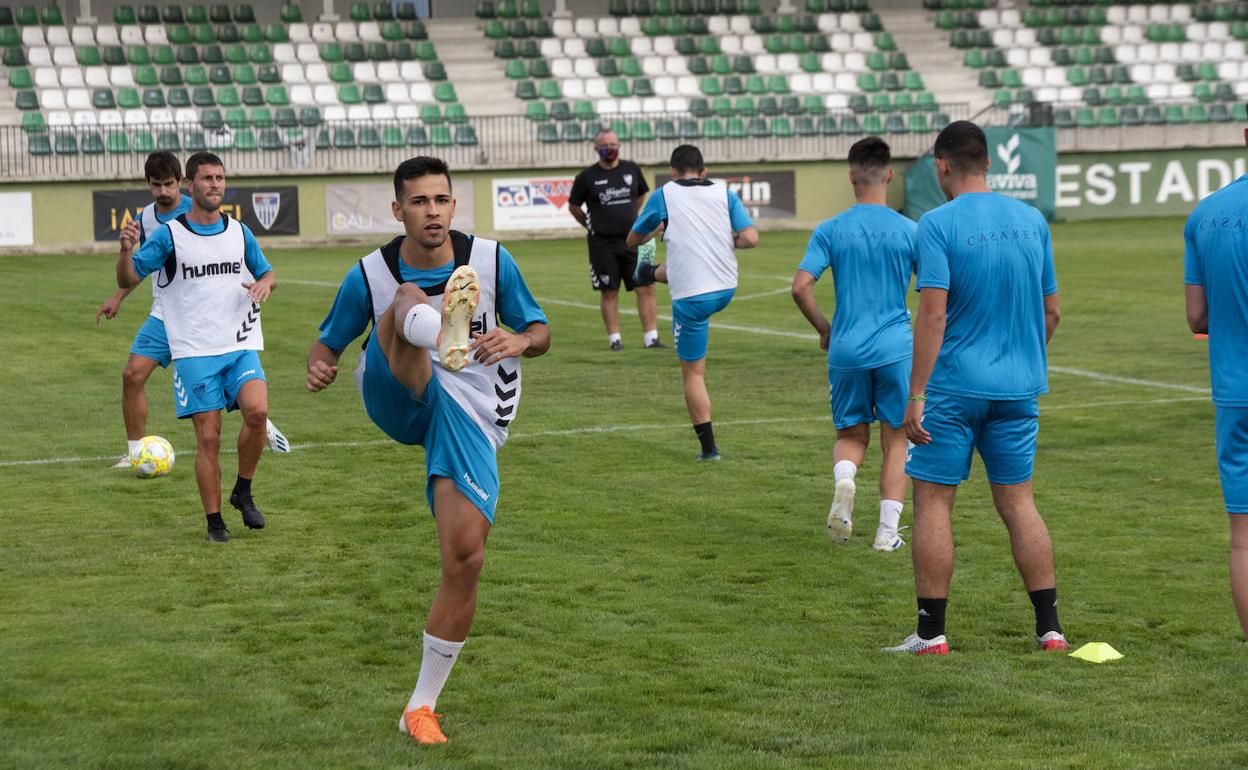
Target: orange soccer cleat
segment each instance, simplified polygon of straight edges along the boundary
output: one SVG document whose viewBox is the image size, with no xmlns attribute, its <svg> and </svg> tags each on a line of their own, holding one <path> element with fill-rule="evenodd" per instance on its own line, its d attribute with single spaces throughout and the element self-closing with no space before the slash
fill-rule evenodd
<svg viewBox="0 0 1248 770">
<path fill-rule="evenodd" d="M 400 723 L 400 730 L 408 734 L 421 744 L 427 745 L 431 744 L 446 743 L 448 740 L 441 730 L 438 721 L 442 715 L 432 712 L 428 706 L 422 706 L 416 709 L 405 711 Z"/>
</svg>

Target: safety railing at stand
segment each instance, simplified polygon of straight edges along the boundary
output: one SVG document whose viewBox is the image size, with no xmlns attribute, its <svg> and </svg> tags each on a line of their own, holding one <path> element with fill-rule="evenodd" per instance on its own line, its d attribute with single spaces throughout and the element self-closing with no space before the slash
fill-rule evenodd
<svg viewBox="0 0 1248 770">
<path fill-rule="evenodd" d="M 711 164 L 842 159 L 855 140 L 872 133 L 886 136 L 896 157 L 917 156 L 926 151 L 944 121 L 969 118 L 967 105 L 942 105 L 939 112 L 858 113 L 834 110 L 824 115 L 702 117 L 669 114 L 617 115 L 537 122 L 520 115 L 476 116 L 460 124 L 427 124 L 419 120 L 367 122 L 313 122 L 282 126 L 218 126 L 208 130 L 200 125 L 58 126 L 32 131 L 21 126 L 0 126 L 0 179 L 7 181 L 52 181 L 137 178 L 144 157 L 155 149 L 169 149 L 184 157 L 202 148 L 220 155 L 232 176 L 270 176 L 388 172 L 407 157 L 424 154 L 440 156 L 457 170 L 569 168 L 583 165 L 593 158 L 588 146 L 598 128 L 610 126 L 622 133 L 623 155 L 642 164 L 663 164 L 676 144 L 696 143 Z"/>
</svg>

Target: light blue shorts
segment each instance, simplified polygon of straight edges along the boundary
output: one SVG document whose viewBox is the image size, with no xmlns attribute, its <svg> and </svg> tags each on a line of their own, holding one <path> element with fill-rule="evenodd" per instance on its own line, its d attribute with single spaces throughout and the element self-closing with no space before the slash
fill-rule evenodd
<svg viewBox="0 0 1248 770">
<path fill-rule="evenodd" d="M 173 365 L 173 382 L 176 417 L 185 418 L 194 414 L 224 409 L 233 410 L 238 408 L 236 400 L 239 391 L 244 384 L 252 380 L 267 381 L 256 350 L 244 350 L 213 356 L 190 357 L 174 360 Z"/>
<path fill-rule="evenodd" d="M 153 316 L 149 315 L 136 333 L 130 350 L 130 354 L 139 355 L 154 360 L 162 367 L 167 368 L 172 360 L 164 321 Z"/>
<path fill-rule="evenodd" d="M 707 354 L 709 330 L 709 320 L 711 316 L 728 306 L 736 289 L 726 289 L 672 301 L 672 332 L 678 358 L 683 361 L 695 361 L 703 359 Z"/>
<path fill-rule="evenodd" d="M 1227 511 L 1236 514 L 1248 514 L 1248 407 L 1219 407 L 1215 410 L 1215 433 L 1220 479 Z"/>
<path fill-rule="evenodd" d="M 475 422 L 440 385 L 436 373 L 419 398 L 395 378 L 374 331 L 367 343 L 361 393 L 366 411 L 375 424 L 392 439 L 405 445 L 419 445 L 425 448 L 427 484 L 426 491 L 428 505 L 435 515 L 433 477 L 448 477 L 492 525 L 500 486 L 496 455 L 492 446 Z"/>
<path fill-rule="evenodd" d="M 870 424 L 878 420 L 895 428 L 903 426 L 908 395 L 911 360 L 907 359 L 872 369 L 853 371 L 829 371 L 830 404 L 835 427 L 841 429 L 860 424 Z"/>
<path fill-rule="evenodd" d="M 931 444 L 910 447 L 905 468 L 907 475 L 919 480 L 948 485 L 957 485 L 969 476 L 973 451 L 978 451 L 990 482 L 996 484 L 1015 484 L 1025 482 L 1032 477 L 1038 427 L 1038 402 L 1037 398 L 1009 401 L 995 401 L 929 392 L 925 408 L 923 426 L 932 436 Z"/>
</svg>

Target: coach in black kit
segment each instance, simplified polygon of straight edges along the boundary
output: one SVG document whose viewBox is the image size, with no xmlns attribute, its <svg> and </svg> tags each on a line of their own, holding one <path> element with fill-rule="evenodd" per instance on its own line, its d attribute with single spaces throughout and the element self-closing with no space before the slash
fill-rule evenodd
<svg viewBox="0 0 1248 770">
<path fill-rule="evenodd" d="M 627 235 L 650 189 L 639 167 L 633 162 L 619 160 L 619 139 L 614 131 L 605 128 L 594 137 L 594 146 L 600 160 L 579 173 L 575 179 L 569 198 L 569 212 L 586 229 L 593 288 L 600 292 L 600 308 L 609 337 L 610 350 L 622 350 L 619 314 L 619 289 L 622 281 L 626 289 L 635 292 L 646 348 L 666 348 L 658 337 L 656 303 L 653 282 L 641 286 L 633 280 L 638 251 L 626 245 Z"/>
</svg>

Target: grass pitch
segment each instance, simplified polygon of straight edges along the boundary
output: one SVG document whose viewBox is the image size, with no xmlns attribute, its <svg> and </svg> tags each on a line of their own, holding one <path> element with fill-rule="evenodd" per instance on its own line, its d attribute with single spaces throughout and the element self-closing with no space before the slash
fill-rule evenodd
<svg viewBox="0 0 1248 770">
<path fill-rule="evenodd" d="M 526 364 L 523 404 L 500 460 L 503 488 L 473 631 L 439 704 L 451 744 L 422 750 L 397 732 L 397 719 L 418 673 L 420 629 L 439 574 L 432 525 L 424 500 L 422 451 L 390 444 L 365 416 L 349 374 L 356 348 L 346 352 L 339 384 L 315 397 L 303 389 L 304 356 L 342 275 L 362 250 L 272 251 L 279 287 L 264 313 L 272 417 L 298 449 L 262 458 L 254 489 L 270 526 L 252 533 L 226 512 L 235 538 L 224 547 L 207 544 L 190 460 L 191 426 L 173 419 L 167 371 L 149 381 L 150 428 L 184 451 L 171 478 L 145 482 L 107 467 L 123 448 L 119 378 L 132 336 L 148 308 L 141 288 L 114 322 L 93 326 L 95 307 L 111 293 L 111 256 L 4 258 L 7 363 L 0 375 L 0 767 L 337 768 L 413 767 L 744 768 L 955 766 L 961 768 L 1243 767 L 1244 655 L 1227 587 L 1227 526 L 1217 483 L 1204 346 L 1184 329 L 1181 220 L 1070 224 L 1053 228 L 1065 316 L 1051 347 L 1052 393 L 1043 399 L 1036 491 L 1055 543 L 1063 623 L 1072 642 L 1109 641 L 1127 657 L 1101 667 L 1034 650 L 1031 612 L 978 464 L 955 509 L 957 561 L 948 616 L 953 655 L 941 661 L 879 654 L 912 630 L 914 607 L 909 552 L 873 553 L 878 448 L 859 477 L 858 530 L 848 546 L 833 546 L 822 532 L 831 493 L 831 441 L 823 352 L 786 293 L 806 236 L 764 232 L 760 249 L 741 253 L 742 286 L 712 331 L 708 377 L 723 463 L 697 465 L 673 353 L 642 350 L 636 317 L 625 316 L 625 352 L 608 352 L 580 241 L 509 243 L 552 323 L 552 352 Z M 831 310 L 830 276 L 818 288 L 826 312 Z"/>
</svg>

